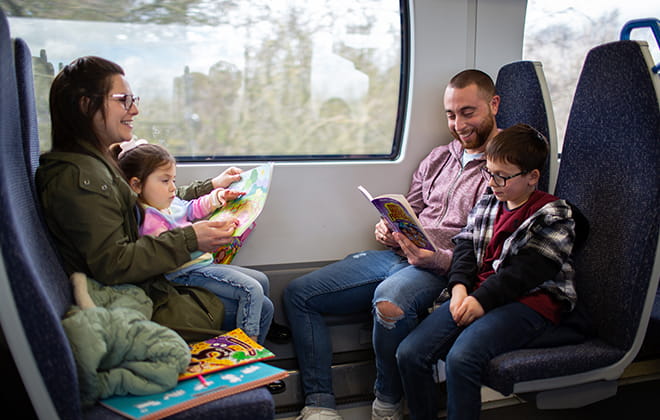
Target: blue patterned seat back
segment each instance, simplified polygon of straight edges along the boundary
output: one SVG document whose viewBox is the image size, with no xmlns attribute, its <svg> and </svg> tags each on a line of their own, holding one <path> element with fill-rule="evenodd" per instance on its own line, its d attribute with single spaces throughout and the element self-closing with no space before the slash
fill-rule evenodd
<svg viewBox="0 0 660 420">
<path fill-rule="evenodd" d="M 586 243 L 576 258 L 578 305 L 579 313 L 586 313 L 593 324 L 594 335 L 582 342 L 570 341 L 550 347 L 521 349 L 496 356 L 489 364 L 483 383 L 505 394 L 516 392 L 542 392 L 545 407 L 562 408 L 578 406 L 614 395 L 616 391 L 616 380 L 635 357 L 643 338 L 658 280 L 657 275 L 652 275 L 658 242 L 660 219 L 660 114 L 657 75 L 651 74 L 652 61 L 647 47 L 633 41 L 621 41 L 595 47 L 587 55 L 577 86 L 566 132 L 555 193 L 576 205 L 588 219 L 590 228 Z M 572 390 L 562 395 L 561 390 L 568 388 Z"/>
<path fill-rule="evenodd" d="M 551 192 L 554 186 L 557 169 L 557 138 L 553 112 L 545 78 L 541 63 L 533 61 L 515 61 L 504 66 L 499 70 L 496 80 L 496 92 L 502 98 L 496 119 L 499 128 L 507 128 L 518 123 L 525 123 L 535 128 L 547 138 L 550 144 L 550 153 L 539 183 L 539 189 Z"/>
<path fill-rule="evenodd" d="M 566 131 L 556 191 L 558 195 L 576 204 L 590 221 L 591 231 L 585 247 L 576 263 L 578 272 L 577 285 L 579 300 L 591 314 L 598 336 L 612 345 L 624 350 L 630 349 L 635 338 L 651 279 L 651 272 L 655 257 L 660 221 L 660 109 L 656 91 L 657 75 L 652 75 L 639 43 L 632 41 L 618 41 L 595 48 L 588 54 L 577 86 Z"/>
<path fill-rule="evenodd" d="M 16 74 L 19 97 L 19 104 L 21 115 L 21 128 L 27 166 L 31 176 L 29 180 L 33 181 L 39 162 L 39 139 L 37 115 L 34 87 L 34 81 L 32 67 L 32 56 L 29 48 L 26 42 L 20 38 L 14 39 L 14 47 Z"/>
<path fill-rule="evenodd" d="M 120 419 L 125 418 L 99 405 L 81 410 L 76 365 L 60 320 L 73 302 L 72 289 L 40 215 L 40 208 L 34 192 L 34 174 L 38 165 L 39 145 L 30 50 L 22 40 L 16 38 L 13 52 L 7 19 L 0 9 L 0 198 L 0 246 L 7 277 L 0 271 L 0 290 L 10 292 L 6 294 L 0 293 L 0 304 L 6 309 L 7 299 L 13 298 L 19 319 L 15 326 L 7 324 L 3 315 L 2 324 L 19 371 L 26 375 L 22 378 L 33 406 L 40 418 L 81 419 Z M 193 419 L 272 419 L 274 415 L 274 401 L 267 389 L 263 387 L 207 403 L 172 416 L 172 420 Z"/>
<path fill-rule="evenodd" d="M 6 335 L 20 335 L 24 332 L 30 350 L 21 355 L 15 355 L 17 366 L 23 372 L 23 359 L 33 357 L 47 393 L 32 399 L 36 410 L 40 410 L 41 398 L 51 398 L 56 411 L 61 418 L 72 419 L 81 418 L 75 364 L 68 342 L 60 323 L 60 319 L 71 304 L 71 287 L 37 212 L 31 179 L 24 154 L 21 124 L 23 117 L 18 99 L 16 75 L 12 46 L 6 17 L 2 15 L 0 19 L 0 113 L 0 196 L 4 197 L 0 204 L 1 242 L 3 258 L 10 288 L 22 326 L 22 332 L 6 330 Z M 26 387 L 33 389 L 30 385 L 35 377 L 23 377 Z"/>
</svg>

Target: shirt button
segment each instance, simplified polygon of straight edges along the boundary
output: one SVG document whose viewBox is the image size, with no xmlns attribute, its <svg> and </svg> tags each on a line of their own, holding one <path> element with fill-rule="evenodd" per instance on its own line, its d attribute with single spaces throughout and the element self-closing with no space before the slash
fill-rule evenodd
<svg viewBox="0 0 660 420">
<path fill-rule="evenodd" d="M 90 181 L 89 179 L 85 179 L 82 181 L 84 185 L 90 185 Z"/>
<path fill-rule="evenodd" d="M 108 188 L 109 187 L 105 184 L 104 183 L 101 187 L 102 192 L 103 191 L 106 191 Z"/>
</svg>

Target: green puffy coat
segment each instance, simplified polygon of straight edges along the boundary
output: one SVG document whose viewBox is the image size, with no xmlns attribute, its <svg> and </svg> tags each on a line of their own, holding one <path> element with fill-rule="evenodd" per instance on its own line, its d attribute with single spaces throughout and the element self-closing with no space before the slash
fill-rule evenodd
<svg viewBox="0 0 660 420">
<path fill-rule="evenodd" d="M 145 395 L 169 390 L 177 384 L 179 375 L 184 372 L 190 361 L 190 349 L 184 340 L 174 331 L 150 321 L 152 304 L 141 288 L 129 284 L 110 287 L 103 286 L 87 278 L 89 297 L 97 307 L 82 309 L 74 305 L 62 322 L 73 352 L 77 368 L 81 401 L 84 406 L 93 404 L 96 400 L 125 394 Z"/>
</svg>

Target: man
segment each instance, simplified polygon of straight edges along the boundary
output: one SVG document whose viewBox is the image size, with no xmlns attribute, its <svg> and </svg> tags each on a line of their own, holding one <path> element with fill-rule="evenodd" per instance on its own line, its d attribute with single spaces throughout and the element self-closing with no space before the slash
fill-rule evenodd
<svg viewBox="0 0 660 420">
<path fill-rule="evenodd" d="M 483 154 L 486 142 L 498 133 L 495 118 L 500 100 L 490 76 L 478 70 L 466 70 L 453 77 L 445 91 L 444 101 L 449 129 L 455 139 L 449 144 L 435 148 L 420 164 L 413 177 L 407 197 L 422 224 L 438 248 L 436 252 L 420 249 L 401 234 L 391 232 L 382 219 L 375 227 L 375 239 L 388 250 L 359 252 L 292 281 L 284 291 L 284 306 L 291 327 L 305 395 L 305 405 L 298 420 L 336 420 L 341 418 L 335 409 L 335 401 L 332 389 L 331 368 L 332 349 L 328 330 L 322 315 L 357 313 L 373 309 L 374 317 L 373 343 L 376 355 L 377 374 L 372 419 L 402 419 L 401 408 L 402 388 L 395 358 L 396 347 L 416 326 L 448 282 L 445 275 L 451 263 L 453 247 L 451 239 L 466 223 L 467 215 L 487 187 L 479 169 L 486 163 Z"/>
</svg>

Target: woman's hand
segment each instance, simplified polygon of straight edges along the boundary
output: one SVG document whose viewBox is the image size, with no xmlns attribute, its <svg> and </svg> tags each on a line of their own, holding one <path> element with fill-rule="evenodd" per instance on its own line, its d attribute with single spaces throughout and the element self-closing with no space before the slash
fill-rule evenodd
<svg viewBox="0 0 660 420">
<path fill-rule="evenodd" d="M 232 239 L 232 235 L 238 224 L 238 220 L 235 217 L 222 220 L 208 221 L 206 220 L 197 222 L 192 225 L 196 235 L 198 244 L 198 250 L 205 252 L 213 252 L 220 246 L 230 243 Z"/>
<path fill-rule="evenodd" d="M 235 167 L 230 167 L 212 179 L 212 184 L 214 188 L 227 188 L 231 184 L 236 181 L 240 180 L 240 174 L 243 172 L 242 169 Z"/>
</svg>

